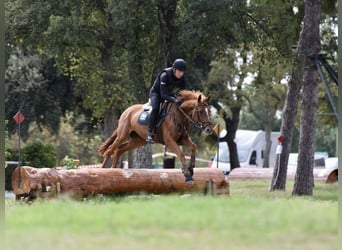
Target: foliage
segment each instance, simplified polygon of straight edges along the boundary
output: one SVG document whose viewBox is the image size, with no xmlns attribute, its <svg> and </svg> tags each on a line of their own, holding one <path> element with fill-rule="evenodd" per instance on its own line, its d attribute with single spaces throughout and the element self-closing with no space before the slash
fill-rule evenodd
<svg viewBox="0 0 342 250">
<path fill-rule="evenodd" d="M 49 168 L 55 167 L 57 163 L 56 152 L 56 150 L 54 146 L 50 144 L 44 144 L 40 141 L 33 141 L 29 143 L 22 149 L 21 153 L 21 159 L 23 163 L 23 164 L 38 168 L 48 167 Z"/>
<path fill-rule="evenodd" d="M 53 61 L 44 61 L 37 55 L 26 55 L 21 51 L 17 51 L 10 56 L 8 61 L 5 76 L 5 91 L 6 95 L 5 102 L 5 111 L 7 117 L 12 118 L 19 109 L 25 117 L 25 121 L 21 124 L 21 135 L 24 140 L 28 139 L 28 129 L 31 122 L 36 122 L 39 127 L 46 127 L 52 132 L 58 131 L 60 123 L 60 117 L 69 109 L 73 106 L 75 98 L 73 91 L 73 84 L 69 79 L 58 74 L 57 70 L 53 66 Z M 10 134 L 14 133 L 18 126 L 13 119 L 9 119 L 8 128 Z"/>
<path fill-rule="evenodd" d="M 241 111 L 241 116 L 240 120 L 239 129 L 261 130 L 264 130 L 264 125 L 261 120 L 257 119 L 250 111 L 248 106 L 245 106 Z M 281 122 L 281 118 L 277 116 L 276 116 L 273 121 L 272 131 L 280 131 Z"/>
<path fill-rule="evenodd" d="M 337 136 L 337 129 L 334 125 L 329 126 L 318 124 L 317 128 L 316 129 L 316 142 L 315 151 L 323 151 L 328 153 L 329 157 L 335 157 L 338 155 Z"/>
<path fill-rule="evenodd" d="M 96 164 L 100 161 L 97 150 L 102 141 L 101 135 L 102 131 L 102 127 L 83 128 L 83 127 L 86 122 L 86 117 L 76 115 L 73 113 L 67 113 L 65 118 L 61 119 L 61 125 L 59 131 L 53 134 L 48 130 L 44 128 L 40 129 L 35 123 L 30 124 L 29 131 L 30 137 L 42 141 L 47 144 L 51 144 L 56 147 L 57 163 L 59 166 L 63 165 L 63 158 L 67 155 L 71 158 L 76 159 L 80 159 L 80 163 L 83 165 L 88 164 Z M 19 135 L 14 134 L 9 141 L 9 148 L 12 149 L 11 152 L 16 151 L 15 149 L 18 143 L 15 138 Z M 24 148 L 27 143 L 23 142 L 22 145 Z M 93 131 L 91 133 L 87 132 L 89 130 Z M 76 129 L 81 127 L 84 129 Z"/>
<path fill-rule="evenodd" d="M 62 163 L 65 168 L 66 166 L 66 169 L 73 169 L 77 168 L 79 161 L 71 158 L 67 155 L 63 158 L 63 159 Z"/>
<path fill-rule="evenodd" d="M 260 0 L 255 1 L 251 1 L 249 7 L 249 16 L 251 20 L 251 24 L 255 31 L 255 35 L 252 40 L 252 44 L 259 49 L 260 53 L 267 54 L 270 56 L 264 59 L 269 60 L 273 57 L 278 57 L 281 59 L 286 58 L 288 59 L 292 57 L 292 46 L 297 43 L 299 35 L 301 22 L 303 18 L 303 14 L 301 11 L 295 12 L 294 7 L 301 10 L 303 4 L 287 0 L 288 1 L 278 0 L 272 1 L 272 5 L 268 0 Z"/>
<path fill-rule="evenodd" d="M 36 2 L 19 1 L 5 3 L 10 10 L 7 20 L 12 21 L 8 42 L 14 46 L 22 46 L 49 58 L 54 58 L 56 65 L 61 72 L 73 79 L 77 79 L 78 86 L 76 94 L 83 94 L 83 105 L 87 108 L 92 107 L 94 117 L 102 117 L 105 109 L 113 106 L 126 106 L 131 99 L 125 89 L 125 75 L 127 75 L 126 54 L 123 48 L 123 40 L 117 39 L 115 27 L 110 26 L 116 22 L 108 22 L 111 13 L 103 13 L 104 7 L 97 2 L 89 1 L 82 2 L 76 1 L 61 2 L 51 1 L 46 1 L 38 7 Z M 21 29 L 24 28 L 31 32 L 25 32 Z M 118 99 L 122 100 L 119 105 Z M 15 16 L 20 13 L 20 17 Z"/>
<path fill-rule="evenodd" d="M 246 86 L 246 91 L 248 91 L 248 104 L 249 110 L 258 120 L 262 122 L 263 126 L 263 131 L 272 130 L 273 123 L 276 118 L 276 113 L 281 111 L 284 104 L 284 100 L 286 95 L 286 88 L 285 84 L 281 84 L 281 80 L 285 77 L 287 72 L 283 71 L 283 75 L 277 76 L 275 68 L 281 68 L 284 66 L 279 64 L 275 65 L 271 68 L 268 63 L 263 63 L 263 65 L 259 65 L 259 70 L 256 77 L 251 85 Z"/>
</svg>

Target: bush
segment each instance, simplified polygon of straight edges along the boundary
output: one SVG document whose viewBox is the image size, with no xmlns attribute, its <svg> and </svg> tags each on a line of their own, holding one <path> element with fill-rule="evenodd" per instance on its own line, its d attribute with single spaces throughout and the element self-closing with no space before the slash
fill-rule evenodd
<svg viewBox="0 0 342 250">
<path fill-rule="evenodd" d="M 57 163 L 57 157 L 56 150 L 54 146 L 50 144 L 45 144 L 45 145 L 40 141 L 36 141 L 29 143 L 23 148 L 22 153 L 22 159 L 21 161 L 26 165 L 27 165 L 38 168 L 49 167 L 47 168 L 55 167 Z"/>
<path fill-rule="evenodd" d="M 57 155 L 56 150 L 54 146 L 50 144 L 44 144 L 40 141 L 35 141 L 30 143 L 21 149 L 21 153 L 20 166 L 29 166 L 39 168 L 47 167 L 50 168 L 57 166 Z M 12 190 L 11 183 L 11 179 L 14 169 L 18 166 L 14 165 L 8 165 L 5 169 L 5 190 Z M 6 160 L 18 161 L 18 149 L 8 149 L 8 153 L 6 156 Z"/>
</svg>

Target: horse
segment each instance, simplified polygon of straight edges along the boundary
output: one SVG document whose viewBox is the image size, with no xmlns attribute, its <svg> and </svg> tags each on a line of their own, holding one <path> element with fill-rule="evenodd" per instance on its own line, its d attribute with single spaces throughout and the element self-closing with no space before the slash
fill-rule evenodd
<svg viewBox="0 0 342 250">
<path fill-rule="evenodd" d="M 191 139 L 189 134 L 192 126 L 201 129 L 203 134 L 210 135 L 213 131 L 213 127 L 210 121 L 210 112 L 209 105 L 210 95 L 205 97 L 200 91 L 180 90 L 178 97 L 183 103 L 179 106 L 171 102 L 166 102 L 166 110 L 164 114 L 164 120 L 155 127 L 155 142 L 164 145 L 176 154 L 182 165 L 181 169 L 187 184 L 193 184 L 193 170 L 195 163 L 196 146 Z M 102 143 L 98 150 L 98 154 L 104 158 L 102 167 L 103 169 L 111 156 L 114 159 L 111 167 L 116 167 L 122 154 L 127 151 L 143 146 L 147 143 L 146 138 L 148 131 L 148 126 L 139 124 L 138 119 L 144 108 L 144 104 L 136 104 L 127 108 L 121 115 L 118 122 L 118 126 L 109 138 Z M 189 166 L 187 168 L 185 154 L 180 150 L 179 144 L 191 149 L 191 154 Z"/>
</svg>

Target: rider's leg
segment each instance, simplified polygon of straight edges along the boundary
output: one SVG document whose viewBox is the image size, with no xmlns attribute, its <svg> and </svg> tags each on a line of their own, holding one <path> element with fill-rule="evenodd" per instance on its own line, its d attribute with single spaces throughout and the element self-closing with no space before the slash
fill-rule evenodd
<svg viewBox="0 0 342 250">
<path fill-rule="evenodd" d="M 152 108 L 151 114 L 150 117 L 150 121 L 147 138 L 146 141 L 149 143 L 154 143 L 154 139 L 153 130 L 156 124 L 159 112 L 160 100 L 159 96 L 155 95 L 150 96 L 150 97 Z"/>
<path fill-rule="evenodd" d="M 154 138 L 153 131 L 157 118 L 157 114 L 152 109 L 150 117 L 150 122 L 149 126 L 148 133 L 146 141 L 149 143 L 154 143 Z"/>
</svg>

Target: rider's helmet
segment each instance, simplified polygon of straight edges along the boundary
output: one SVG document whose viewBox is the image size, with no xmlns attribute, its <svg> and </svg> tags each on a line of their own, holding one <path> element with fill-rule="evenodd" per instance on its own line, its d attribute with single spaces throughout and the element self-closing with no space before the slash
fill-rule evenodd
<svg viewBox="0 0 342 250">
<path fill-rule="evenodd" d="M 172 68 L 173 67 L 175 69 L 177 69 L 181 71 L 185 71 L 187 67 L 186 63 L 183 59 L 179 58 L 177 59 L 173 62 Z"/>
</svg>

